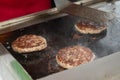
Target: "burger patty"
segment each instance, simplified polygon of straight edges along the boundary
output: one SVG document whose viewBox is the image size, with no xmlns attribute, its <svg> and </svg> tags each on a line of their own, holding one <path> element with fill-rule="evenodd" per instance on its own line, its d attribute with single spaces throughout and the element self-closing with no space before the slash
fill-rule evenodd
<svg viewBox="0 0 120 80">
<path fill-rule="evenodd" d="M 84 34 L 96 34 L 100 33 L 108 28 L 102 24 L 100 24 L 90 21 L 83 21 L 75 24 L 75 28 L 80 32 Z"/>
<path fill-rule="evenodd" d="M 81 46 L 73 46 L 69 47 L 66 47 L 62 49 L 59 50 L 57 55 L 56 56 L 57 63 L 61 66 L 65 68 L 71 68 L 79 65 L 85 63 L 92 61 L 95 56 L 94 55 L 92 51 L 88 48 Z"/>
<path fill-rule="evenodd" d="M 30 34 L 28 35 L 24 35 L 20 37 L 18 37 L 14 42 L 13 40 L 12 46 L 13 50 L 19 53 L 23 53 L 37 51 L 41 50 L 47 47 L 46 39 L 41 36 L 33 35 L 34 34 Z"/>
</svg>

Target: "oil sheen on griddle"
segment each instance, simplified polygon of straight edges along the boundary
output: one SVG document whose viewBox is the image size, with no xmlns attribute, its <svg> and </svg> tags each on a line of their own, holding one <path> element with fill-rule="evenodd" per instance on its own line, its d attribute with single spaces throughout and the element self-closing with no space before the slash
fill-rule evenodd
<svg viewBox="0 0 120 80">
<path fill-rule="evenodd" d="M 19 54 L 15 52 L 10 48 L 8 49 L 12 54 L 20 63 L 32 77 L 33 79 L 37 79 L 43 77 L 44 77 L 51 74 L 65 70 L 64 68 L 60 67 L 57 63 L 55 58 L 58 51 L 59 50 L 62 48 L 75 45 L 80 45 L 88 47 L 92 44 L 102 39 L 106 36 L 106 31 L 103 32 L 99 34 L 92 35 L 82 34 L 76 31 L 74 26 L 78 19 L 73 17 L 74 16 L 65 16 L 67 17 L 57 19 L 50 21 L 35 25 L 29 27 L 22 30 L 20 30 L 16 31 L 16 35 L 14 35 L 8 40 L 9 44 L 5 44 L 6 47 L 11 46 L 10 44 L 18 37 L 27 34 L 34 34 L 42 36 L 45 38 L 46 38 L 48 44 L 47 48 L 41 51 L 33 52 L 26 54 Z"/>
</svg>

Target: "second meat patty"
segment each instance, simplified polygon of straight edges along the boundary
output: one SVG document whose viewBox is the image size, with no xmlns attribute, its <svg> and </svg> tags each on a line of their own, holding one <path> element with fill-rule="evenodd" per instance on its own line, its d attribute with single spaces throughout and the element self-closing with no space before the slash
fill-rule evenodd
<svg viewBox="0 0 120 80">
<path fill-rule="evenodd" d="M 90 51 L 90 49 L 86 47 L 80 46 L 76 45 L 78 46 L 74 46 L 66 47 L 64 48 L 59 50 L 57 55 L 56 56 L 57 63 L 64 68 L 69 68 L 67 69 L 72 68 L 81 64 L 82 64 L 92 61 L 95 57 L 94 53 L 93 53 L 91 49 Z"/>
<path fill-rule="evenodd" d="M 15 52 L 22 53 L 26 53 L 35 51 L 39 51 L 47 47 L 47 43 L 45 38 L 44 37 L 31 34 L 27 35 L 24 35 L 20 37 L 18 37 L 14 42 L 13 40 L 12 47 Z"/>
</svg>

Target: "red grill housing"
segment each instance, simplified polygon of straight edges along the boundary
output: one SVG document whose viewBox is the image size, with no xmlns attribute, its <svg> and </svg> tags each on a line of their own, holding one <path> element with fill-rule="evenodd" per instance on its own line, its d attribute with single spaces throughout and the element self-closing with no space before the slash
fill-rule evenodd
<svg viewBox="0 0 120 80">
<path fill-rule="evenodd" d="M 0 21 L 8 20 L 9 19 L 18 17 L 32 13 L 44 10 L 51 8 L 51 0 L 0 0 Z"/>
</svg>

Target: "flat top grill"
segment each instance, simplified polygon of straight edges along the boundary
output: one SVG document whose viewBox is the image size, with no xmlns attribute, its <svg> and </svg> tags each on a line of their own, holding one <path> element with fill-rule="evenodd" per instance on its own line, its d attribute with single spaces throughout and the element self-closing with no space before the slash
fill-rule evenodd
<svg viewBox="0 0 120 80">
<path fill-rule="evenodd" d="M 14 35 L 4 44 L 12 54 L 23 66 L 31 76 L 35 79 L 43 77 L 63 70 L 66 70 L 62 68 L 56 63 L 55 57 L 59 49 L 69 46 L 78 45 L 80 45 L 88 47 L 95 53 L 96 57 L 96 59 L 102 57 L 106 56 L 115 52 L 120 51 L 119 48 L 120 50 L 120 26 L 119 28 L 120 23 L 116 23 L 116 19 L 115 19 L 111 22 L 108 24 L 107 31 L 102 32 L 101 34 L 93 35 L 85 35 L 81 34 L 75 30 L 74 24 L 77 22 L 79 22 L 81 19 L 71 16 L 68 16 L 64 17 L 53 20 L 46 22 L 40 24 L 34 25 L 30 27 L 15 31 L 15 35 Z M 27 54 L 19 54 L 13 51 L 10 46 L 11 46 L 10 44 L 18 37 L 23 35 L 25 34 L 35 34 L 43 36 L 47 39 L 48 45 L 48 46 L 45 50 L 34 52 Z"/>
<path fill-rule="evenodd" d="M 22 29 L 15 31 L 13 36 L 8 39 L 4 45 L 11 53 L 22 65 L 33 78 L 33 79 L 37 79 L 51 74 L 65 70 L 66 69 L 61 68 L 56 62 L 55 57 L 59 49 L 69 46 L 78 45 L 80 45 L 88 47 L 95 53 L 96 57 L 96 59 L 112 54 L 112 53 L 120 51 L 120 26 L 119 28 L 120 23 L 120 19 L 118 18 L 116 18 L 108 23 L 107 27 L 107 31 L 103 31 L 101 34 L 91 35 L 85 35 L 81 34 L 75 30 L 74 24 L 79 21 L 84 20 L 77 17 L 70 16 L 66 16 L 64 17 L 63 17 L 49 21 L 35 25 Z M 46 38 L 48 43 L 48 47 L 45 50 L 34 52 L 27 54 L 19 54 L 15 52 L 11 49 L 11 43 L 18 37 L 23 35 L 26 34 L 35 34 L 40 35 Z"/>
</svg>

